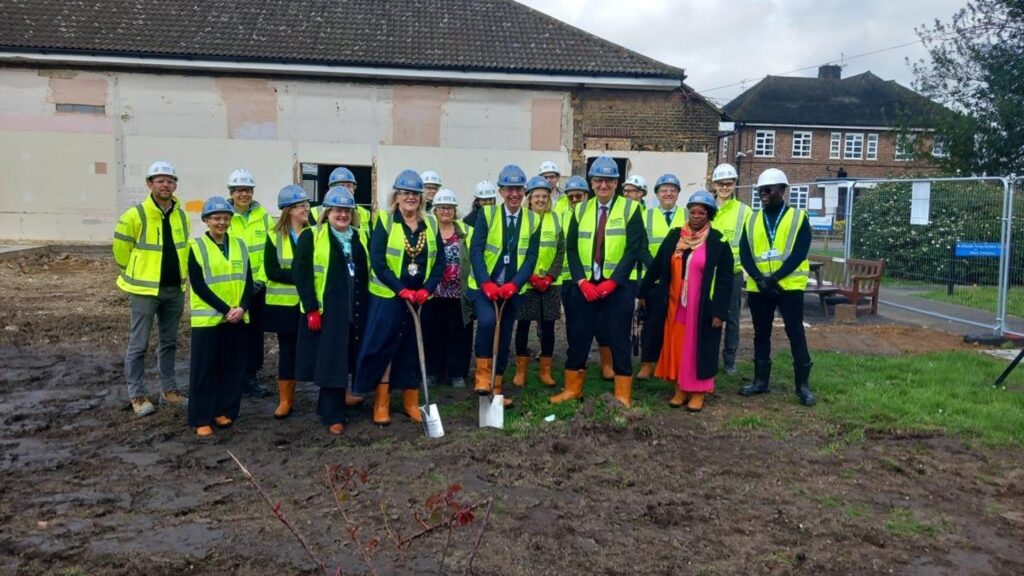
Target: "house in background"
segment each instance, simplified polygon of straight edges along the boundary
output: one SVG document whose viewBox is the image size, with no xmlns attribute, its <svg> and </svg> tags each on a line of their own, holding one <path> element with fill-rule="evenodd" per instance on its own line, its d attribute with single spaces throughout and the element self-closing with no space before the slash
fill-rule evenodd
<svg viewBox="0 0 1024 576">
<path fill-rule="evenodd" d="M 720 137 L 719 159 L 736 164 L 740 175 L 740 185 L 753 184 L 762 170 L 772 167 L 783 169 L 792 183 L 790 203 L 803 208 L 819 206 L 810 199 L 824 197 L 826 187 L 835 188 L 834 180 L 918 176 L 936 170 L 928 156 L 944 156 L 943 145 L 926 126 L 914 126 L 913 120 L 935 112 L 939 105 L 894 81 L 885 81 L 869 72 L 842 79 L 839 65 L 820 66 L 817 78 L 768 76 L 727 104 L 724 109 L 735 130 Z M 760 203 L 756 195 L 751 200 L 755 206 Z"/>
<path fill-rule="evenodd" d="M 468 210 L 476 181 L 495 178 L 502 165 L 515 162 L 533 174 L 544 159 L 558 162 L 564 174 L 583 173 L 590 159 L 608 152 L 625 168 L 651 179 L 668 170 L 677 173 L 688 190 L 701 186 L 715 157 L 721 111 L 686 86 L 684 71 L 631 51 L 510 0 L 381 1 L 293 0 L 285 2 L 158 0 L 67 2 L 37 0 L 5 4 L 0 32 L 0 239 L 109 242 L 118 214 L 147 195 L 144 178 L 148 165 L 159 158 L 174 163 L 180 174 L 178 194 L 197 224 L 202 200 L 226 192 L 226 176 L 237 167 L 250 168 L 257 179 L 256 198 L 276 213 L 276 192 L 286 184 L 301 183 L 320 199 L 330 170 L 341 164 L 352 168 L 358 180 L 357 202 L 385 206 L 394 177 L 403 169 L 436 170 Z"/>
</svg>

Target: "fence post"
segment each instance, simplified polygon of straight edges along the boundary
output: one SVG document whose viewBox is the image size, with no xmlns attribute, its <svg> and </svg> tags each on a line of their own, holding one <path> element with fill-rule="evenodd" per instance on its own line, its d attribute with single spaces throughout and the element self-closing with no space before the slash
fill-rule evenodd
<svg viewBox="0 0 1024 576">
<path fill-rule="evenodd" d="M 1017 175 L 1010 175 L 1009 179 L 1003 179 L 1004 189 L 1004 202 L 1002 214 L 1002 220 L 999 281 L 996 324 L 997 335 L 1002 336 L 1007 326 L 1006 322 L 1007 304 L 1010 280 L 1010 266 L 1012 235 L 1013 200 Z"/>
<path fill-rule="evenodd" d="M 846 221 L 844 239 L 844 258 L 847 259 L 851 258 L 852 237 L 853 229 L 853 214 L 854 194 L 856 187 L 856 181 L 847 181 L 847 191 L 845 211 L 845 215 Z"/>
</svg>

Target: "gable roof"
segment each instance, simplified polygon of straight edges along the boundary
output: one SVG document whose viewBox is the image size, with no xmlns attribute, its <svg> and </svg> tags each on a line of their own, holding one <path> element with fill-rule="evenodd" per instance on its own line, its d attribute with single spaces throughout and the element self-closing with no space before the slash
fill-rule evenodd
<svg viewBox="0 0 1024 576">
<path fill-rule="evenodd" d="M 684 70 L 661 63 L 510 0 L 0 0 L 0 52 L 38 52 L 112 56 L 188 58 L 202 60 L 517 73 L 662 78 L 683 81 Z"/>
<path fill-rule="evenodd" d="M 893 81 L 885 81 L 870 72 L 840 79 L 768 76 L 724 106 L 724 110 L 734 120 L 748 123 L 798 125 L 834 126 L 895 127 L 912 118 L 919 118 L 944 110 L 940 105 Z"/>
</svg>

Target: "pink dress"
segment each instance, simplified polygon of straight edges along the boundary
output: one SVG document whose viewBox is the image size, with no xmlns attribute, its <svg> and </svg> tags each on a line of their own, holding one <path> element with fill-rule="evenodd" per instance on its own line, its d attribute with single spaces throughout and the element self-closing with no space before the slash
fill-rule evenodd
<svg viewBox="0 0 1024 576">
<path fill-rule="evenodd" d="M 680 391 L 691 393 L 709 393 L 714 391 L 715 384 L 714 377 L 706 379 L 697 379 L 697 358 L 698 328 L 702 303 L 701 296 L 701 289 L 706 263 L 706 243 L 702 245 L 692 252 L 686 263 L 689 270 L 685 288 L 686 292 L 686 303 L 679 302 L 674 319 L 676 323 L 684 325 L 684 336 L 682 340 L 682 351 L 677 380 Z"/>
</svg>

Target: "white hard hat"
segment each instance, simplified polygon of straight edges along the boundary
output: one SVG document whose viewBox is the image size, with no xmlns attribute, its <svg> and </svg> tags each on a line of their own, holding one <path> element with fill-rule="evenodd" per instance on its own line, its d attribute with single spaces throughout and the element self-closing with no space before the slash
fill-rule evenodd
<svg viewBox="0 0 1024 576">
<path fill-rule="evenodd" d="M 434 184 L 435 185 L 442 186 L 442 181 L 440 175 L 436 171 L 428 170 L 421 173 L 420 177 L 424 185 Z"/>
<path fill-rule="evenodd" d="M 458 201 L 456 195 L 451 189 L 445 188 L 441 188 L 434 197 L 432 204 L 434 209 L 440 206 L 458 206 Z"/>
<path fill-rule="evenodd" d="M 780 184 L 789 185 L 788 179 L 786 175 L 782 170 L 775 168 L 768 168 L 759 175 L 757 182 L 757 187 L 775 185 Z"/>
<path fill-rule="evenodd" d="M 148 180 L 154 177 L 163 175 L 171 177 L 176 181 L 178 179 L 175 168 L 167 161 L 158 160 L 152 164 L 147 171 L 146 178 Z"/>
<path fill-rule="evenodd" d="M 227 182 L 227 186 L 229 190 L 235 187 L 255 187 L 255 181 L 253 175 L 247 169 L 235 169 L 230 175 Z"/>
<path fill-rule="evenodd" d="M 738 175 L 735 167 L 728 163 L 722 163 L 715 167 L 712 176 L 712 182 L 716 182 L 724 180 L 738 180 Z"/>
<path fill-rule="evenodd" d="M 646 179 L 639 175 L 631 175 L 625 180 L 624 185 L 631 185 L 635 186 L 639 189 L 646 193 L 648 189 L 648 185 Z"/>
<path fill-rule="evenodd" d="M 551 161 L 544 161 L 540 166 L 538 173 L 542 175 L 546 173 L 554 173 L 560 176 L 560 172 L 559 168 L 557 164 Z"/>
<path fill-rule="evenodd" d="M 474 192 L 474 198 L 481 199 L 492 199 L 497 197 L 497 190 L 494 184 L 486 180 L 483 180 L 477 184 Z"/>
</svg>

